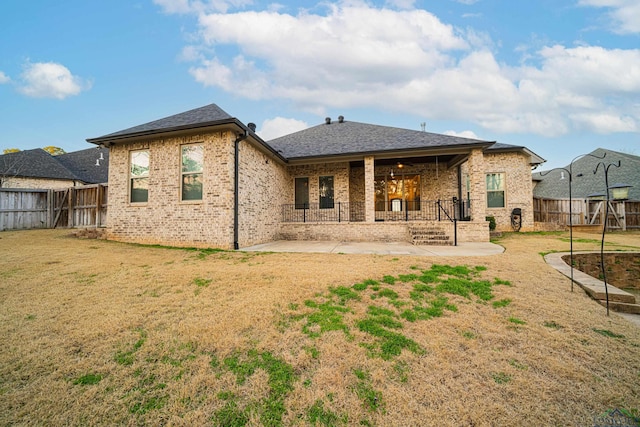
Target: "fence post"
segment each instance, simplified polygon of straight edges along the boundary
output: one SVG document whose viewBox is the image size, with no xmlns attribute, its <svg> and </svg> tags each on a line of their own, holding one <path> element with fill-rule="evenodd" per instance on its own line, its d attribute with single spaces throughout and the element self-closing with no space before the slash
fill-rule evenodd
<svg viewBox="0 0 640 427">
<path fill-rule="evenodd" d="M 69 228 L 73 228 L 74 224 L 74 212 L 73 205 L 75 201 L 75 191 L 74 187 L 69 189 L 68 200 L 68 222 L 67 227 Z"/>
<path fill-rule="evenodd" d="M 55 213 L 54 212 L 54 196 L 53 198 L 54 193 L 52 189 L 47 190 L 47 200 L 46 204 L 47 208 L 47 213 L 46 215 L 47 219 L 47 223 L 46 227 L 49 228 L 53 228 L 53 221 Z"/>
<path fill-rule="evenodd" d="M 101 217 L 101 212 L 102 190 L 102 185 L 98 184 L 96 188 L 96 202 L 95 200 L 96 207 L 95 222 L 95 226 L 97 229 L 100 225 Z"/>
<path fill-rule="evenodd" d="M 338 202 L 338 221 L 340 224 L 341 220 L 341 202 Z"/>
</svg>

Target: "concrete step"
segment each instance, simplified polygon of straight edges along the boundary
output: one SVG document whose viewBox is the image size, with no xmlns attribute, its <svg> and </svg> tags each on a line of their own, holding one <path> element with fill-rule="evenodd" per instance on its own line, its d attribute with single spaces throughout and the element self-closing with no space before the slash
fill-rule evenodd
<svg viewBox="0 0 640 427">
<path fill-rule="evenodd" d="M 415 225 L 409 227 L 413 245 L 436 246 L 449 246 L 453 245 L 450 236 L 447 235 L 447 232 L 438 227 L 431 225 Z"/>
<path fill-rule="evenodd" d="M 413 236 L 413 240 L 449 240 L 450 238 L 449 236 L 445 235 L 430 235 L 428 236 Z"/>
<path fill-rule="evenodd" d="M 614 311 L 623 313 L 634 314 L 640 314 L 640 305 L 638 304 L 622 303 L 624 302 L 612 301 L 610 298 L 609 303 L 609 308 Z M 606 300 L 599 300 L 600 304 L 606 307 Z"/>
<path fill-rule="evenodd" d="M 417 246 L 453 246 L 453 242 L 449 240 L 440 240 L 438 241 L 420 241 L 418 242 L 414 241 L 413 244 Z"/>
<path fill-rule="evenodd" d="M 636 299 L 634 295 L 611 285 L 608 286 L 606 292 L 603 282 L 593 280 L 595 283 L 588 286 L 583 286 L 586 292 L 593 298 L 597 300 L 606 300 L 607 290 L 609 297 L 609 302 L 614 301 L 629 304 L 636 304 Z"/>
<path fill-rule="evenodd" d="M 420 236 L 427 235 L 425 236 L 438 235 L 446 235 L 446 232 L 439 230 L 421 230 L 417 231 L 415 230 L 410 233 L 414 236 Z"/>
</svg>

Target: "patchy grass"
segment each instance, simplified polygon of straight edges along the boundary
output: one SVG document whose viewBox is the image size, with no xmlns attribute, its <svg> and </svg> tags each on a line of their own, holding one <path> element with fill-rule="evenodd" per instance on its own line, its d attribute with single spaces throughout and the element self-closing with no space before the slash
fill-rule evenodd
<svg viewBox="0 0 640 427">
<path fill-rule="evenodd" d="M 0 290 L 3 321 L 0 325 L 0 425 L 98 425 L 351 426 L 445 425 L 584 425 L 615 407 L 625 414 L 636 414 L 640 404 L 635 388 L 640 370 L 640 333 L 637 327 L 606 311 L 582 293 L 571 293 L 568 282 L 535 254 L 541 251 L 565 251 L 567 244 L 554 235 L 507 233 L 501 241 L 506 253 L 497 256 L 460 258 L 364 255 L 303 254 L 248 254 L 240 252 L 139 246 L 94 240 L 69 239 L 65 230 L 0 233 Z M 635 244 L 640 234 L 612 233 L 607 237 L 619 247 Z M 576 243 L 576 250 L 589 250 L 593 243 Z M 531 401 L 545 401 L 545 405 L 521 405 Z"/>
<path fill-rule="evenodd" d="M 492 306 L 495 308 L 500 308 L 507 307 L 513 301 L 510 299 L 503 299 L 501 300 L 500 300 L 492 302 Z"/>
<path fill-rule="evenodd" d="M 97 384 L 103 379 L 102 375 L 98 374 L 90 373 L 92 374 L 87 374 L 80 377 L 74 380 L 73 383 L 75 385 L 93 385 Z"/>
<path fill-rule="evenodd" d="M 621 338 L 625 338 L 625 336 L 624 335 L 615 333 L 609 330 L 593 328 L 593 331 L 597 333 L 606 337 L 619 339 Z"/>
</svg>

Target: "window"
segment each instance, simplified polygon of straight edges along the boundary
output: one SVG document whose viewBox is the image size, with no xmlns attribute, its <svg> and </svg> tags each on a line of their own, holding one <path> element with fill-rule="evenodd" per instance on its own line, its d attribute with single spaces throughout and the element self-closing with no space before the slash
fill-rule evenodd
<svg viewBox="0 0 640 427">
<path fill-rule="evenodd" d="M 192 200 L 202 200 L 203 196 L 203 145 L 188 145 L 181 147 L 181 198 L 183 201 Z"/>
<path fill-rule="evenodd" d="M 130 203 L 146 203 L 148 199 L 149 163 L 149 150 L 131 151 L 130 154 Z"/>
<path fill-rule="evenodd" d="M 375 178 L 374 186 L 375 190 L 375 211 L 402 211 L 407 210 L 412 211 L 421 209 L 420 204 L 420 175 L 390 175 L 386 176 L 379 176 Z"/>
<path fill-rule="evenodd" d="M 319 205 L 320 209 L 334 209 L 334 176 L 319 176 Z"/>
<path fill-rule="evenodd" d="M 505 181 L 505 173 L 491 173 L 486 175 L 487 204 L 487 208 L 505 208 L 505 193 L 504 189 Z"/>
<path fill-rule="evenodd" d="M 295 178 L 295 209 L 309 209 L 309 191 L 308 180 L 307 176 L 302 178 Z"/>
</svg>

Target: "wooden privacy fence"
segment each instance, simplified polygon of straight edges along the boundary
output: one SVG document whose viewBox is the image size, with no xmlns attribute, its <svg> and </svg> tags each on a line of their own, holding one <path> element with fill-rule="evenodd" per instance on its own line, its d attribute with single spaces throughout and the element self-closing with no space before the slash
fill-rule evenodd
<svg viewBox="0 0 640 427">
<path fill-rule="evenodd" d="M 105 227 L 107 219 L 108 186 L 104 184 L 96 184 L 66 188 L 62 190 L 0 189 L 0 231 L 9 230 L 41 228 Z"/>
<path fill-rule="evenodd" d="M 605 212 L 605 202 L 600 200 L 582 199 L 550 199 L 534 198 L 534 221 L 564 225 L 569 225 L 570 207 L 571 202 L 571 217 L 573 225 L 602 225 Z M 619 229 L 640 229 L 640 201 L 611 201 L 609 207 L 609 215 L 606 222 L 607 228 L 612 230 Z"/>
<path fill-rule="evenodd" d="M 52 225 L 51 219 L 53 210 L 52 202 L 52 190 L 40 189 L 29 190 L 27 189 L 6 189 L 0 188 L 0 231 L 7 230 L 42 228 L 50 228 Z"/>
<path fill-rule="evenodd" d="M 52 228 L 94 227 L 101 227 L 106 226 L 107 212 L 108 186 L 103 184 L 97 184 L 83 186 L 73 187 L 63 190 L 53 190 L 54 218 L 52 224 Z"/>
</svg>

